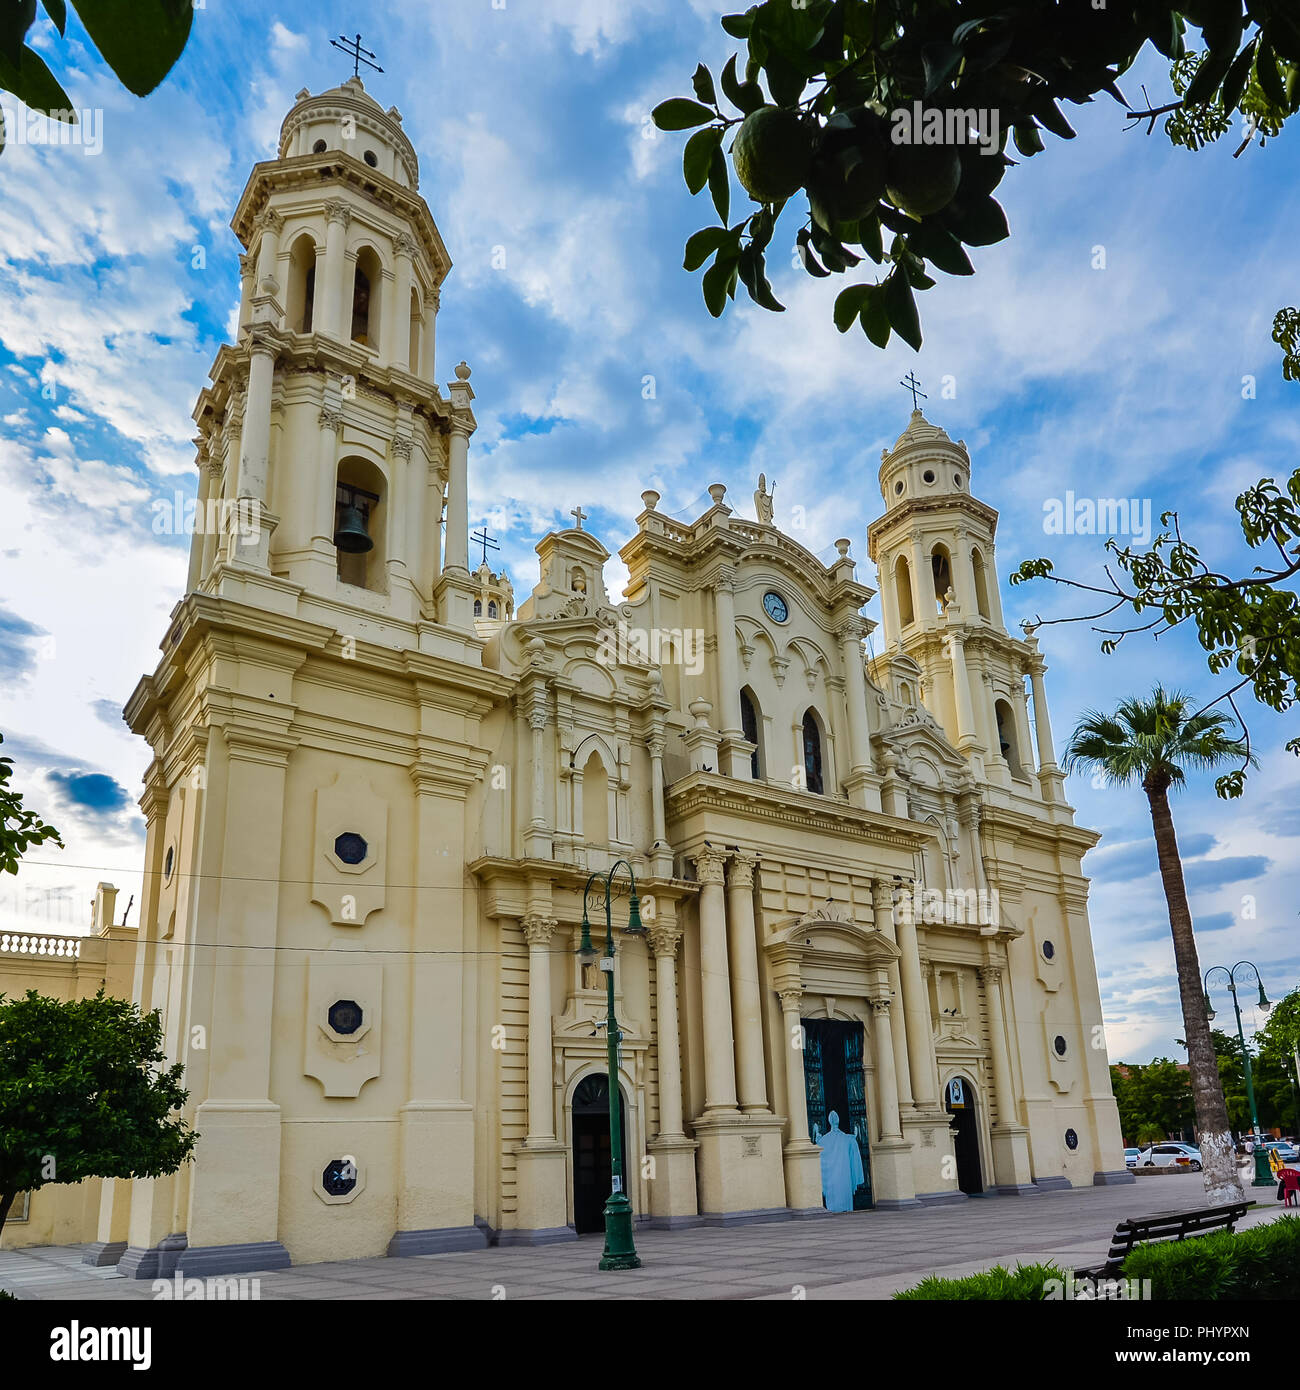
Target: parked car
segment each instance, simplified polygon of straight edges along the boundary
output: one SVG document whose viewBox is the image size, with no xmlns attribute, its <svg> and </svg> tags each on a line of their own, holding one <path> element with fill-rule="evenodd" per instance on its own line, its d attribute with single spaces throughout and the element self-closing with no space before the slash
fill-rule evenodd
<svg viewBox="0 0 1300 1390">
<path fill-rule="evenodd" d="M 1300 1149 L 1290 1142 L 1281 1140 L 1267 1142 L 1265 1147 L 1277 1153 L 1278 1157 L 1285 1163 L 1291 1163 L 1300 1161 Z"/>
<path fill-rule="evenodd" d="M 1200 1150 L 1194 1146 L 1184 1143 L 1166 1142 L 1148 1147 L 1141 1152 L 1135 1165 L 1141 1167 L 1173 1167 L 1186 1168 L 1192 1171 L 1201 1171 L 1202 1166 Z"/>
<path fill-rule="evenodd" d="M 1136 1167 L 1142 1151 L 1138 1148 L 1129 1147 L 1124 1149 L 1124 1156 L 1126 1168 L 1130 1169 Z"/>
</svg>

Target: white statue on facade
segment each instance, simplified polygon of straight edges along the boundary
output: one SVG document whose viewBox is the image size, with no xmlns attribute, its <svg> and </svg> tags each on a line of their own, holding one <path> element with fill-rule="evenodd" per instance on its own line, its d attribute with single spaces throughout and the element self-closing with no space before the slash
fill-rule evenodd
<svg viewBox="0 0 1300 1390">
<path fill-rule="evenodd" d="M 758 488 L 754 495 L 754 501 L 756 517 L 760 524 L 770 525 L 773 524 L 775 480 L 770 494 L 766 489 L 766 481 L 765 474 L 760 473 L 758 481 Z"/>
<path fill-rule="evenodd" d="M 838 1112 L 831 1111 L 828 1117 L 828 1132 L 815 1141 L 821 1150 L 821 1166 L 823 1197 L 827 1211 L 846 1212 L 853 1210 L 853 1196 L 856 1189 L 865 1180 L 860 1150 L 857 1141 L 840 1129 Z"/>
</svg>

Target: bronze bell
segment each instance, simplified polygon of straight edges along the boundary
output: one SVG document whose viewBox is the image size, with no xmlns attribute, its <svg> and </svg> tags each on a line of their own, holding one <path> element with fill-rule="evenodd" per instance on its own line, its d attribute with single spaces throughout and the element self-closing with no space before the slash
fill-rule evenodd
<svg viewBox="0 0 1300 1390">
<path fill-rule="evenodd" d="M 354 505 L 346 505 L 341 508 L 338 525 L 333 539 L 337 549 L 350 554 L 358 554 L 365 553 L 373 549 L 374 543 L 368 533 L 365 517 L 360 508 Z"/>
</svg>

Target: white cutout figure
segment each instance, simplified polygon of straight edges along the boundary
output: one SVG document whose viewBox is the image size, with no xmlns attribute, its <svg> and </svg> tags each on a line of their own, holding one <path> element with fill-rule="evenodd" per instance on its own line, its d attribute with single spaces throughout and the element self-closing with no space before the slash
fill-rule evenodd
<svg viewBox="0 0 1300 1390">
<path fill-rule="evenodd" d="M 853 1210 L 853 1192 L 865 1180 L 861 1156 L 857 1142 L 839 1128 L 838 1112 L 831 1111 L 828 1117 L 828 1132 L 815 1141 L 821 1150 L 821 1170 L 824 1203 L 828 1211 L 845 1212 Z"/>
</svg>

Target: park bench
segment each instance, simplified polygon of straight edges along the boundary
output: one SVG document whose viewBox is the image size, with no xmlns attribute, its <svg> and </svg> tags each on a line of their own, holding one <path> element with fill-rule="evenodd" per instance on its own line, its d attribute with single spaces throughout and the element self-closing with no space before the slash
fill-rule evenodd
<svg viewBox="0 0 1300 1390">
<path fill-rule="evenodd" d="M 1117 1224 L 1106 1261 L 1099 1265 L 1075 1270 L 1075 1278 L 1113 1277 L 1119 1274 L 1126 1257 L 1138 1243 L 1177 1241 L 1218 1231 L 1232 1232 L 1236 1223 L 1247 1211 L 1251 1203 L 1243 1201 L 1182 1212 L 1161 1212 L 1142 1217 L 1123 1220 Z"/>
</svg>

